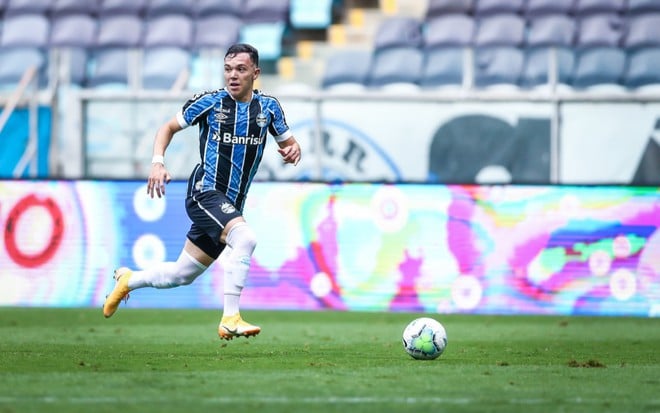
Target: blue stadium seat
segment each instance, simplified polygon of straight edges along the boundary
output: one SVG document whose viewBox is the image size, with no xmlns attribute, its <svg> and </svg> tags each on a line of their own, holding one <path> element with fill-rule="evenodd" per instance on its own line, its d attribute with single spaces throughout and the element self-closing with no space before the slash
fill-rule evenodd
<svg viewBox="0 0 660 413">
<path fill-rule="evenodd" d="M 532 47 L 524 49 L 525 58 L 525 62 L 520 81 L 520 85 L 524 87 L 531 88 L 548 85 L 550 84 L 550 75 L 553 68 L 552 61 L 553 55 L 556 60 L 556 73 L 555 73 L 557 85 L 567 85 L 571 84 L 575 61 L 574 50 L 570 47 Z"/>
<path fill-rule="evenodd" d="M 577 88 L 586 88 L 598 85 L 612 85 L 621 84 L 626 64 L 626 55 L 622 48 L 604 46 L 584 49 L 579 51 L 577 55 L 572 85 Z"/>
<path fill-rule="evenodd" d="M 474 39 L 475 26 L 475 22 L 473 18 L 466 14 L 453 13 L 432 18 L 426 22 L 423 32 L 423 46 L 427 49 L 449 46 L 468 46 L 472 44 Z"/>
<path fill-rule="evenodd" d="M 526 0 L 475 0 L 473 8 L 473 12 L 475 16 L 481 16 L 489 14 L 508 13 L 520 13 L 523 9 Z"/>
<path fill-rule="evenodd" d="M 290 0 L 290 13 L 289 17 L 291 25 L 297 29 L 324 29 L 330 26 L 332 22 L 332 16 L 333 0 L 316 0 L 312 1 L 306 0 Z"/>
<path fill-rule="evenodd" d="M 210 48 L 213 49 L 225 49 L 230 45 L 237 42 L 240 36 L 240 30 L 242 23 L 239 18 L 231 14 L 210 14 L 212 15 L 198 17 L 195 21 L 195 28 L 192 47 L 197 50 Z"/>
<path fill-rule="evenodd" d="M 421 79 L 424 61 L 424 54 L 419 48 L 411 47 L 400 47 L 396 48 L 390 48 L 379 51 L 374 54 L 371 68 L 368 79 L 368 86 L 378 88 L 393 84 L 401 84 L 418 85 Z"/>
<path fill-rule="evenodd" d="M 146 17 L 153 17 L 163 15 L 167 15 L 178 14 L 192 16 L 195 12 L 195 0 L 150 0 L 146 5 L 144 12 Z"/>
<path fill-rule="evenodd" d="M 538 16 L 548 14 L 561 14 L 568 15 L 573 12 L 575 0 L 528 0 L 524 8 L 524 14 L 529 17 Z"/>
<path fill-rule="evenodd" d="M 521 16 L 510 13 L 482 17 L 477 20 L 476 32 L 474 40 L 475 45 L 479 47 L 486 46 L 518 46 L 523 44 L 526 30 L 526 22 Z"/>
<path fill-rule="evenodd" d="M 50 12 L 51 16 L 57 16 L 67 14 L 79 14 L 94 15 L 98 10 L 98 0 L 92 0 L 85 1 L 77 0 L 51 0 Z"/>
<path fill-rule="evenodd" d="M 405 16 L 395 16 L 384 19 L 379 25 L 374 38 L 373 45 L 376 50 L 384 49 L 392 47 L 420 47 L 422 44 L 422 22 L 416 18 Z"/>
<path fill-rule="evenodd" d="M 626 87 L 635 88 L 652 85 L 660 85 L 660 59 L 660 47 L 649 47 L 631 51 L 628 56 L 628 61 L 627 68 L 623 77 L 623 82 Z"/>
<path fill-rule="evenodd" d="M 97 20 L 89 14 L 62 14 L 55 16 L 51 19 L 52 25 L 50 33 L 49 44 L 52 47 L 81 47 L 85 48 L 92 47 L 96 41 L 97 27 Z"/>
<path fill-rule="evenodd" d="M 473 9 L 474 0 L 428 0 L 428 1 L 425 13 L 425 17 L 427 20 L 437 16 L 439 16 L 450 13 L 471 13 Z"/>
<path fill-rule="evenodd" d="M 103 49 L 95 49 L 91 58 L 90 68 L 90 72 L 87 78 L 86 86 L 94 88 L 107 87 L 124 89 L 128 87 L 129 81 L 129 54 L 130 50 L 127 48 L 105 48 Z"/>
<path fill-rule="evenodd" d="M 282 42 L 286 23 L 282 21 L 270 22 L 244 24 L 241 28 L 240 33 L 240 42 L 251 44 L 259 50 L 260 59 L 265 60 L 278 60 L 282 55 Z"/>
<path fill-rule="evenodd" d="M 148 48 L 144 50 L 142 65 L 142 87 L 145 89 L 155 89 L 168 90 L 172 88 L 183 72 L 190 72 L 191 58 L 190 53 L 185 49 L 173 47 L 159 47 L 157 48 Z"/>
<path fill-rule="evenodd" d="M 12 48 L 5 49 L 0 47 L 0 89 L 9 90 L 15 89 L 27 69 L 33 66 L 37 69 L 39 83 L 42 84 L 44 80 L 44 72 L 47 65 L 46 57 L 43 51 L 38 48 L 30 47 Z"/>
<path fill-rule="evenodd" d="M 576 0 L 573 12 L 578 16 L 582 16 L 597 13 L 621 13 L 625 10 L 626 2 L 628 0 Z"/>
<path fill-rule="evenodd" d="M 281 23 L 285 25 L 288 21 L 289 13 L 289 0 L 244 0 L 243 11 L 242 17 L 243 21 L 249 24 L 256 23 Z"/>
<path fill-rule="evenodd" d="M 50 10 L 53 0 L 7 0 L 5 7 L 5 17 L 20 14 L 47 14 Z"/>
<path fill-rule="evenodd" d="M 660 12 L 660 2 L 656 0 L 628 0 L 626 11 L 629 14 L 634 14 L 654 12 Z"/>
<path fill-rule="evenodd" d="M 475 50 L 474 69 L 474 83 L 476 87 L 488 87 L 498 85 L 506 85 L 515 86 L 519 85 L 520 80 L 524 64 L 524 55 L 522 50 L 516 47 L 506 46 L 495 47 L 479 48 Z"/>
<path fill-rule="evenodd" d="M 216 0 L 198 0 L 194 2 L 195 14 L 200 17 L 207 17 L 213 15 L 231 15 L 237 17 L 242 17 L 243 7 L 243 0 L 224 0 L 220 1 Z"/>
<path fill-rule="evenodd" d="M 144 33 L 142 45 L 145 47 L 169 47 L 190 48 L 193 42 L 193 23 L 192 18 L 184 14 L 158 14 L 151 18 L 147 18 L 144 27 Z"/>
<path fill-rule="evenodd" d="M 100 17 L 119 14 L 131 14 L 137 16 L 143 14 L 147 4 L 148 0 L 102 0 L 98 7 L 98 13 Z"/>
<path fill-rule="evenodd" d="M 321 88 L 326 89 L 335 87 L 339 85 L 353 85 L 366 86 L 372 62 L 372 52 L 369 50 L 342 50 L 334 53 L 327 58 L 324 65 L 324 70 L 321 81 Z"/>
<path fill-rule="evenodd" d="M 2 33 L 0 37 L 0 47 L 35 47 L 44 48 L 48 46 L 50 30 L 50 21 L 44 14 L 29 13 L 31 14 L 20 14 L 10 15 L 4 18 L 4 23 L 2 27 Z"/>
<path fill-rule="evenodd" d="M 562 14 L 549 14 L 545 15 L 540 15 L 529 19 L 528 29 L 525 42 L 527 46 L 533 47 L 546 46 L 572 46 L 575 40 L 576 26 L 575 21 L 572 17 Z"/>
<path fill-rule="evenodd" d="M 136 47 L 141 44 L 143 37 L 143 21 L 141 17 L 131 14 L 123 14 L 121 15 L 111 15 L 99 18 L 98 23 L 98 32 L 96 42 L 96 47 Z"/>
<path fill-rule="evenodd" d="M 644 14 L 640 14 L 629 18 L 628 30 L 623 41 L 623 46 L 630 49 L 632 48 L 636 48 L 652 46 L 660 46 L 660 13 L 648 13 Z"/>
<path fill-rule="evenodd" d="M 460 87 L 463 85 L 464 73 L 464 57 L 467 50 L 463 47 L 449 47 L 437 47 L 426 51 L 424 64 L 420 81 L 420 86 L 425 88 L 456 87 Z"/>
<path fill-rule="evenodd" d="M 607 14 L 598 14 L 590 15 L 580 19 L 577 30 L 576 45 L 578 47 L 608 46 L 613 47 L 621 45 L 621 41 L 625 32 L 625 24 L 623 18 L 616 14 L 605 13 Z"/>
</svg>

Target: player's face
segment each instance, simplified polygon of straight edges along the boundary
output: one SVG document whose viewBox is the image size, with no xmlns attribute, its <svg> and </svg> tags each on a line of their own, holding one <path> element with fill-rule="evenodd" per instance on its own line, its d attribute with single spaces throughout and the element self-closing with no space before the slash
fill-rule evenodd
<svg viewBox="0 0 660 413">
<path fill-rule="evenodd" d="M 225 57 L 224 62 L 224 78 L 226 87 L 234 99 L 238 101 L 249 101 L 253 87 L 254 81 L 259 77 L 260 70 L 251 60 L 248 53 L 239 53 Z"/>
</svg>

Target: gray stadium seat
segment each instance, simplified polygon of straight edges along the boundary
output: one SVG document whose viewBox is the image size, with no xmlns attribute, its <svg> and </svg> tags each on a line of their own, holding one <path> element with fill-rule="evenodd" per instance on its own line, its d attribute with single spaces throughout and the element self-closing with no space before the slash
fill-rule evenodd
<svg viewBox="0 0 660 413">
<path fill-rule="evenodd" d="M 230 45 L 237 42 L 239 40 L 241 24 L 240 18 L 230 14 L 225 15 L 219 14 L 212 14 L 208 16 L 201 16 L 195 20 L 195 28 L 192 47 L 198 49 L 214 48 L 225 49 Z"/>
<path fill-rule="evenodd" d="M 487 87 L 497 85 L 507 85 L 518 86 L 520 80 L 524 64 L 524 55 L 522 50 L 516 47 L 504 46 L 499 47 L 494 47 L 480 48 L 475 50 L 474 68 L 474 84 L 478 87 Z"/>
<path fill-rule="evenodd" d="M 236 17 L 242 17 L 242 10 L 243 0 L 224 0 L 220 1 L 216 0 L 198 0 L 194 2 L 195 14 L 201 17 L 206 17 L 217 14 L 226 15 L 232 15 Z"/>
<path fill-rule="evenodd" d="M 194 0 L 150 0 L 146 5 L 144 12 L 146 17 L 151 17 L 163 15 L 179 14 L 191 16 L 194 14 L 196 8 Z"/>
<path fill-rule="evenodd" d="M 184 14 L 162 14 L 146 19 L 144 26 L 144 32 L 142 45 L 145 47 L 169 47 L 190 48 L 193 42 L 193 23 L 192 18 Z"/>
<path fill-rule="evenodd" d="M 386 49 L 379 51 L 374 54 L 371 68 L 368 79 L 368 86 L 379 88 L 388 85 L 395 84 L 419 84 L 421 78 L 424 61 L 424 54 L 420 49 L 413 47 L 399 47 Z"/>
<path fill-rule="evenodd" d="M 413 17 L 403 16 L 395 16 L 384 19 L 379 25 L 374 38 L 373 44 L 376 50 L 394 47 L 420 47 L 422 44 L 422 25 L 421 21 Z"/>
<path fill-rule="evenodd" d="M 573 76 L 573 86 L 577 88 L 585 88 L 597 85 L 610 84 L 621 84 L 626 64 L 626 55 L 624 51 L 617 47 L 609 47 L 606 46 L 589 48 L 579 51 L 576 58 L 575 68 Z"/>
<path fill-rule="evenodd" d="M 29 47 L 13 48 L 6 49 L 0 48 L 0 89 L 14 89 L 18 84 L 25 71 L 32 66 L 37 67 L 39 79 L 43 81 L 44 70 L 47 64 L 44 52 L 38 48 Z"/>
<path fill-rule="evenodd" d="M 49 45 L 53 47 L 92 47 L 96 41 L 97 21 L 95 18 L 87 14 L 67 14 L 53 17 L 51 21 L 52 25 L 50 33 Z"/>
<path fill-rule="evenodd" d="M 626 12 L 630 14 L 635 14 L 653 12 L 660 12 L 660 1 L 654 0 L 628 0 Z"/>
<path fill-rule="evenodd" d="M 141 44 L 143 37 L 143 22 L 142 18 L 136 15 L 128 14 L 114 15 L 99 18 L 98 25 L 98 33 L 96 43 L 96 47 L 136 47 Z"/>
<path fill-rule="evenodd" d="M 574 13 L 579 16 L 597 13 L 620 13 L 625 10 L 626 0 L 575 0 Z"/>
<path fill-rule="evenodd" d="M 425 51 L 425 57 L 424 64 L 420 81 L 420 86 L 427 88 L 435 88 L 449 86 L 460 86 L 463 84 L 464 72 L 464 63 L 465 47 L 449 47 L 439 47 Z"/>
<path fill-rule="evenodd" d="M 100 0 L 100 3 L 98 7 L 98 13 L 100 17 L 107 16 L 107 15 L 124 14 L 141 15 L 145 10 L 148 0 Z"/>
<path fill-rule="evenodd" d="M 523 9 L 526 0 L 475 0 L 473 8 L 473 12 L 475 16 L 480 16 L 489 14 L 506 13 L 520 13 Z"/>
<path fill-rule="evenodd" d="M 616 14 L 597 14 L 586 16 L 580 20 L 577 30 L 576 45 L 578 47 L 611 46 L 619 46 L 625 32 L 625 26 L 623 18 Z"/>
<path fill-rule="evenodd" d="M 5 17 L 0 38 L 0 47 L 35 47 L 44 48 L 48 46 L 48 41 L 50 30 L 50 21 L 44 14 L 29 13 L 31 14 L 18 14 Z"/>
<path fill-rule="evenodd" d="M 436 47 L 455 46 L 468 46 L 472 44 L 474 38 L 475 26 L 475 21 L 471 16 L 464 14 L 454 13 L 435 17 L 427 21 L 423 35 L 423 46 L 429 50 Z"/>
<path fill-rule="evenodd" d="M 557 67 L 556 78 L 557 84 L 567 85 L 571 84 L 575 61 L 574 50 L 570 47 L 533 47 L 524 49 L 525 62 L 520 81 L 520 85 L 524 87 L 535 87 L 550 84 L 551 59 L 551 55 L 555 53 Z"/>
<path fill-rule="evenodd" d="M 528 28 L 525 42 L 527 46 L 535 47 L 542 46 L 571 46 L 574 44 L 576 28 L 575 20 L 570 16 L 562 14 L 549 14 L 534 17 L 529 19 Z"/>
<path fill-rule="evenodd" d="M 474 0 L 428 0 L 425 15 L 426 19 L 429 19 L 438 16 L 450 13 L 472 13 Z"/>
<path fill-rule="evenodd" d="M 289 0 L 245 0 L 243 6 L 243 11 L 242 18 L 245 23 L 262 23 L 266 22 L 271 23 L 281 23 L 285 24 L 288 22 L 289 10 Z"/>
<path fill-rule="evenodd" d="M 536 16 L 548 14 L 561 14 L 568 15 L 572 13 L 574 8 L 575 0 L 528 0 L 524 8 L 524 14 L 528 16 Z"/>
<path fill-rule="evenodd" d="M 518 46 L 523 44 L 525 36 L 526 27 L 526 23 L 524 19 L 518 15 L 511 13 L 480 17 L 477 21 L 476 32 L 474 42 L 476 46 Z"/>
<path fill-rule="evenodd" d="M 5 7 L 5 17 L 20 14 L 47 14 L 49 11 L 53 0 L 7 0 Z"/>
<path fill-rule="evenodd" d="M 92 0 L 83 1 L 79 0 L 51 0 L 50 13 L 52 16 L 56 16 L 66 14 L 85 14 L 92 15 L 98 11 L 98 0 Z"/>
<path fill-rule="evenodd" d="M 95 88 L 107 86 L 126 88 L 129 82 L 128 68 L 129 66 L 129 49 L 125 48 L 109 48 L 107 49 L 98 49 L 94 50 L 92 59 L 91 70 L 87 79 L 87 86 Z"/>
<path fill-rule="evenodd" d="M 297 29 L 324 29 L 330 26 L 332 19 L 333 0 L 316 0 L 312 1 L 306 0 L 290 0 L 290 13 L 289 18 L 292 26 Z"/>
<path fill-rule="evenodd" d="M 627 48 L 635 48 L 651 46 L 660 46 L 660 13 L 649 13 L 647 14 L 640 14 L 629 18 L 628 29 L 622 44 Z"/>
<path fill-rule="evenodd" d="M 165 90 L 169 89 L 174 85 L 182 71 L 186 70 L 190 71 L 191 59 L 189 52 L 181 48 L 169 47 L 145 48 L 142 64 L 142 87 L 145 89 L 160 89 Z"/>
<path fill-rule="evenodd" d="M 629 52 L 627 68 L 624 74 L 623 82 L 626 87 L 635 88 L 651 85 L 660 85 L 660 59 L 660 47 L 650 47 Z"/>
<path fill-rule="evenodd" d="M 372 59 L 372 54 L 370 50 L 342 50 L 336 52 L 328 57 L 325 62 L 321 83 L 321 87 L 325 89 L 344 84 L 349 84 L 366 86 L 368 79 L 368 75 L 371 69 Z"/>
</svg>

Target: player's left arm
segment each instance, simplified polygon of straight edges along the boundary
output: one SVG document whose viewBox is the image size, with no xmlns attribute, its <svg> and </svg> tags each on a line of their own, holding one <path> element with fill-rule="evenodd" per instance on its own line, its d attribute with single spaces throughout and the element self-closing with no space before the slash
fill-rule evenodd
<svg viewBox="0 0 660 413">
<path fill-rule="evenodd" d="M 293 164 L 294 166 L 297 165 L 300 160 L 301 156 L 301 150 L 300 146 L 294 136 L 290 136 L 289 138 L 285 140 L 278 143 L 279 147 L 278 151 L 282 157 L 284 162 Z"/>
</svg>

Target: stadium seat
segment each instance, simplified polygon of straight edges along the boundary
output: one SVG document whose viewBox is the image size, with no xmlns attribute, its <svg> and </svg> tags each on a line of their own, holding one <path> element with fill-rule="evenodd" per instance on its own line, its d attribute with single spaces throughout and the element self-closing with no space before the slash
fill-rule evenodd
<svg viewBox="0 0 660 413">
<path fill-rule="evenodd" d="M 450 13 L 472 13 L 474 0 L 428 0 L 425 14 L 425 18 L 428 19 Z"/>
<path fill-rule="evenodd" d="M 324 29 L 330 26 L 332 22 L 332 16 L 333 0 L 317 0 L 313 1 L 305 0 L 290 0 L 290 13 L 289 17 L 292 27 L 299 29 Z"/>
<path fill-rule="evenodd" d="M 129 83 L 129 54 L 130 50 L 127 48 L 110 48 L 106 49 L 95 49 L 93 53 L 90 72 L 87 79 L 87 86 L 94 88 L 104 87 L 121 88 L 127 88 Z"/>
<path fill-rule="evenodd" d="M 574 12 L 577 16 L 581 16 L 598 13 L 621 13 L 625 10 L 626 0 L 575 0 Z"/>
<path fill-rule="evenodd" d="M 41 14 L 46 15 L 50 10 L 53 0 L 7 0 L 5 6 L 5 17 L 22 14 Z"/>
<path fill-rule="evenodd" d="M 523 44 L 525 36 L 526 27 L 526 23 L 524 19 L 518 15 L 510 13 L 482 17 L 477 20 L 476 31 L 474 41 L 475 46 L 479 47 L 486 46 L 518 46 Z"/>
<path fill-rule="evenodd" d="M 423 33 L 423 44 L 424 48 L 429 49 L 448 46 L 468 46 L 472 44 L 474 38 L 475 26 L 474 20 L 471 16 L 464 14 L 453 13 L 431 18 L 426 24 Z"/>
<path fill-rule="evenodd" d="M 79 14 L 94 15 L 98 10 L 98 1 L 62 0 L 51 0 L 50 12 L 51 16 L 57 16 L 67 14 Z"/>
<path fill-rule="evenodd" d="M 27 69 L 34 65 L 38 72 L 38 80 L 40 84 L 43 83 L 44 76 L 44 70 L 47 64 L 46 57 L 43 51 L 38 48 L 30 47 L 12 48 L 6 49 L 0 47 L 0 89 L 9 90 L 15 89 Z"/>
<path fill-rule="evenodd" d="M 629 19 L 628 29 L 623 41 L 623 46 L 630 49 L 632 48 L 636 48 L 652 46 L 660 46 L 660 13 L 649 13 L 647 14 L 642 14 L 631 17 Z"/>
<path fill-rule="evenodd" d="M 195 28 L 193 40 L 193 48 L 197 50 L 211 48 L 225 49 L 230 45 L 237 42 L 239 40 L 241 24 L 240 18 L 230 14 L 212 14 L 208 16 L 201 16 L 195 20 Z"/>
<path fill-rule="evenodd" d="M 628 61 L 627 68 L 623 77 L 623 84 L 629 88 L 637 88 L 650 85 L 660 85 L 660 70 L 657 69 L 660 67 L 660 47 L 649 47 L 631 51 L 628 56 Z"/>
<path fill-rule="evenodd" d="M 518 48 L 509 46 L 502 46 L 500 47 L 493 47 L 479 48 L 475 50 L 474 69 L 474 83 L 476 87 L 487 87 L 499 85 L 503 85 L 518 86 L 521 77 L 524 64 L 524 55 L 522 50 Z"/>
<path fill-rule="evenodd" d="M 413 47 L 400 47 L 396 48 L 390 48 L 379 51 L 374 54 L 371 69 L 369 73 L 368 82 L 369 87 L 381 88 L 388 85 L 399 84 L 418 85 L 421 79 L 422 72 L 424 61 L 424 54 L 420 49 Z"/>
<path fill-rule="evenodd" d="M 530 47 L 524 49 L 525 61 L 520 81 L 520 85 L 527 88 L 534 88 L 540 86 L 551 85 L 551 70 L 556 69 L 555 75 L 556 85 L 567 85 L 571 84 L 572 76 L 575 62 L 574 51 L 572 47 Z M 552 59 L 556 59 L 556 67 L 552 63 Z"/>
<path fill-rule="evenodd" d="M 120 14 L 142 15 L 146 7 L 148 0 L 100 0 L 98 11 L 99 17 Z"/>
<path fill-rule="evenodd" d="M 654 12 L 660 12 L 660 2 L 656 0 L 628 0 L 626 10 L 627 13 L 631 15 L 636 14 Z"/>
<path fill-rule="evenodd" d="M 596 85 L 613 84 L 621 84 L 626 64 L 626 54 L 622 49 L 615 47 L 602 46 L 580 50 L 577 54 L 572 85 L 576 88 L 588 88 Z"/>
<path fill-rule="evenodd" d="M 195 14 L 200 17 L 207 17 L 213 15 L 230 15 L 241 18 L 243 7 L 242 9 L 243 0 L 224 0 L 220 1 L 216 0 L 198 0 L 194 2 Z"/>
<path fill-rule="evenodd" d="M 251 44 L 259 50 L 260 59 L 265 60 L 276 60 L 280 58 L 282 54 L 282 41 L 286 24 L 281 21 L 276 22 L 269 22 L 245 24 L 241 27 L 239 38 L 241 42 Z"/>
<path fill-rule="evenodd" d="M 258 23 L 280 23 L 284 25 L 288 22 L 289 12 L 289 0 L 246 0 L 244 1 L 242 18 L 244 22 L 249 24 Z"/>
<path fill-rule="evenodd" d="M 89 57 L 89 53 L 88 49 L 81 47 L 68 47 L 57 49 L 57 74 L 60 84 L 64 85 L 80 87 L 84 86 L 87 81 L 87 73 Z"/>
<path fill-rule="evenodd" d="M 156 16 L 178 14 L 190 16 L 194 14 L 196 7 L 193 0 L 149 0 L 144 10 L 145 15 L 147 18 Z"/>
<path fill-rule="evenodd" d="M 33 47 L 44 48 L 48 46 L 48 42 L 50 30 L 50 21 L 45 15 L 41 14 L 32 13 L 30 14 L 16 14 L 5 17 L 2 28 L 2 33 L 0 37 L 0 47 Z"/>
<path fill-rule="evenodd" d="M 140 45 L 143 38 L 143 23 L 142 18 L 136 15 L 128 14 L 115 15 L 99 18 L 98 27 L 98 33 L 96 41 L 96 47 L 136 47 Z"/>
<path fill-rule="evenodd" d="M 325 62 L 321 82 L 321 88 L 328 89 L 343 85 L 353 85 L 366 86 L 372 62 L 372 54 L 370 50 L 340 50 L 329 56 Z"/>
<path fill-rule="evenodd" d="M 376 50 L 386 49 L 392 47 L 420 47 L 422 44 L 422 22 L 413 17 L 403 16 L 395 16 L 384 19 L 379 25 L 374 38 L 373 45 Z"/>
<path fill-rule="evenodd" d="M 576 28 L 575 20 L 569 16 L 561 14 L 549 14 L 545 15 L 540 15 L 529 19 L 528 28 L 526 36 L 525 44 L 530 47 L 549 46 L 571 46 L 574 44 Z"/>
<path fill-rule="evenodd" d="M 507 13 L 520 13 L 523 9 L 526 0 L 475 0 L 473 7 L 473 12 L 475 16 L 481 16 L 490 14 Z"/>
<path fill-rule="evenodd" d="M 160 47 L 156 48 L 148 48 L 144 50 L 142 65 L 142 87 L 145 89 L 155 89 L 168 90 L 172 88 L 179 78 L 182 73 L 190 71 L 191 59 L 189 52 L 182 48 L 170 47 Z"/>
<path fill-rule="evenodd" d="M 625 25 L 622 17 L 616 14 L 596 14 L 587 16 L 581 19 L 578 25 L 576 39 L 576 46 L 581 48 L 584 47 L 607 46 L 613 47 L 620 46 L 625 30 Z"/>
<path fill-rule="evenodd" d="M 463 47 L 449 47 L 438 47 L 425 51 L 425 57 L 424 64 L 420 81 L 420 86 L 427 88 L 454 87 L 462 87 L 464 78 L 464 65 L 466 49 Z"/>
<path fill-rule="evenodd" d="M 190 48 L 193 42 L 193 25 L 192 18 L 184 14 L 160 14 L 151 18 L 147 18 L 144 24 L 144 33 L 142 45 L 145 47 L 169 47 Z"/>
<path fill-rule="evenodd" d="M 548 14 L 559 14 L 570 15 L 573 11 L 575 0 L 527 0 L 527 2 L 523 9 L 523 14 L 529 17 L 533 17 Z"/>
<path fill-rule="evenodd" d="M 85 48 L 93 46 L 96 40 L 97 26 L 97 20 L 89 14 L 63 14 L 55 16 L 51 19 L 52 25 L 50 33 L 49 45 L 52 47 L 81 47 Z"/>
</svg>

